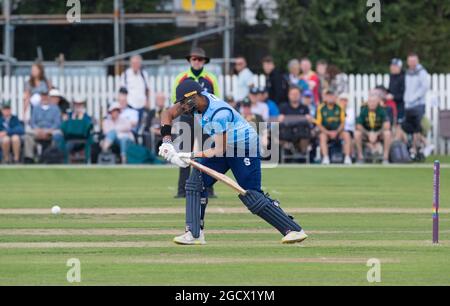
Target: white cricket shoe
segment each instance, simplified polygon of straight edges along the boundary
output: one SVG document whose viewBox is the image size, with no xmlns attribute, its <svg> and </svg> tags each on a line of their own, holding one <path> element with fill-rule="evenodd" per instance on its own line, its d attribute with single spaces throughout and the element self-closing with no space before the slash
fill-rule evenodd
<svg viewBox="0 0 450 306">
<path fill-rule="evenodd" d="M 324 157 L 322 161 L 322 165 L 330 165 L 330 161 L 329 157 Z"/>
<path fill-rule="evenodd" d="M 350 156 L 346 156 L 344 162 L 345 165 L 351 165 L 353 164 L 352 160 Z"/>
<path fill-rule="evenodd" d="M 291 232 L 282 239 L 282 243 L 285 244 L 291 244 L 300 243 L 307 239 L 308 237 L 308 235 L 303 230 L 299 232 Z"/>
<path fill-rule="evenodd" d="M 206 245 L 206 243 L 205 236 L 203 231 L 200 232 L 200 237 L 196 239 L 197 238 L 194 238 L 191 232 L 187 232 L 184 234 L 178 237 L 175 237 L 173 241 L 177 244 L 180 245 Z"/>
</svg>

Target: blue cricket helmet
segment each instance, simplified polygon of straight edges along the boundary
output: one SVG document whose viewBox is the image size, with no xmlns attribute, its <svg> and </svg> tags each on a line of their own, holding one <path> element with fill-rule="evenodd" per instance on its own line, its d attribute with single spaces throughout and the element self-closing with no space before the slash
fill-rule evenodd
<svg viewBox="0 0 450 306">
<path fill-rule="evenodd" d="M 177 103 L 182 101 L 196 94 L 200 94 L 204 91 L 203 87 L 197 82 L 191 79 L 188 79 L 179 84 L 179 85 L 176 90 L 176 101 Z"/>
</svg>

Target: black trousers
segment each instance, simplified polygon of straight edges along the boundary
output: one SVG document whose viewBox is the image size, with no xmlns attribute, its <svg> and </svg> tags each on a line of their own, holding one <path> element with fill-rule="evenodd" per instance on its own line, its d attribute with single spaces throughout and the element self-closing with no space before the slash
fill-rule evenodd
<svg viewBox="0 0 450 306">
<path fill-rule="evenodd" d="M 194 147 L 195 138 L 194 131 L 194 117 L 187 115 L 181 115 L 180 122 L 186 123 L 189 125 L 191 133 L 191 140 L 190 138 L 191 148 L 186 148 L 184 147 L 180 148 L 182 152 L 188 153 L 193 151 Z M 180 168 L 178 184 L 178 196 L 185 196 L 186 193 L 185 188 L 186 182 L 189 178 L 191 171 L 191 167 L 187 168 Z M 203 145 L 210 136 L 203 134 L 201 141 Z M 213 196 L 214 192 L 212 187 L 208 189 L 208 193 Z"/>
</svg>

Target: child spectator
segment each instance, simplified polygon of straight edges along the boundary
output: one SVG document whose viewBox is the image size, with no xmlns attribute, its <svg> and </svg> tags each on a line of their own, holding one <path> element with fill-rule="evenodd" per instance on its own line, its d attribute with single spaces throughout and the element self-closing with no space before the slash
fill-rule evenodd
<svg viewBox="0 0 450 306">
<path fill-rule="evenodd" d="M 17 116 L 12 115 L 10 101 L 4 101 L 0 106 L 1 107 L 0 126 L 0 143 L 2 151 L 2 159 L 4 164 L 12 163 L 16 164 L 19 163 L 21 151 L 21 138 L 24 134 L 24 128 L 22 124 L 19 120 Z M 13 156 L 13 161 L 10 160 L 10 154 L 12 150 Z"/>
<path fill-rule="evenodd" d="M 336 103 L 337 97 L 334 91 L 330 90 L 325 92 L 323 104 L 319 106 L 318 110 L 316 123 L 320 130 L 320 146 L 322 154 L 322 164 L 329 166 L 330 162 L 328 144 L 330 140 L 336 141 L 343 140 L 344 142 L 344 150 L 345 158 L 344 162 L 347 166 L 352 164 L 352 160 L 350 156 L 351 152 L 351 137 L 349 133 L 345 131 L 345 111 Z"/>
<path fill-rule="evenodd" d="M 313 93 L 314 97 L 314 102 L 316 105 L 320 104 L 320 96 L 319 94 L 320 80 L 318 76 L 312 69 L 312 65 L 311 61 L 307 58 L 303 58 L 301 61 L 300 65 L 302 74 L 301 78 L 308 83 L 309 91 L 310 89 Z"/>
<path fill-rule="evenodd" d="M 109 151 L 112 145 L 116 144 L 119 145 L 120 149 L 122 164 L 126 164 L 127 162 L 126 154 L 128 145 L 132 142 L 133 137 L 132 130 L 132 125 L 130 121 L 120 116 L 121 112 L 121 107 L 119 103 L 114 103 L 108 108 L 109 115 L 103 122 L 103 126 L 102 128 L 105 138 L 102 144 L 102 149 L 105 153 Z"/>
<path fill-rule="evenodd" d="M 383 164 L 389 164 L 389 157 L 391 141 L 391 127 L 388 116 L 386 114 L 385 110 L 381 104 L 381 98 L 376 92 L 372 92 L 369 96 L 367 105 L 362 106 L 360 114 L 357 121 L 357 126 L 355 134 L 355 143 L 356 141 L 358 163 L 363 163 L 364 158 L 363 151 L 363 143 L 366 143 L 369 149 L 374 153 L 377 151 L 377 145 L 380 141 L 384 143 L 384 150 L 383 154 L 384 158 Z"/>
<path fill-rule="evenodd" d="M 310 116 L 311 114 L 312 118 L 316 118 L 316 112 L 317 108 L 315 104 L 314 105 L 314 100 L 313 93 L 309 90 L 305 90 L 302 95 L 303 98 L 301 103 L 308 107 L 310 111 Z"/>
<path fill-rule="evenodd" d="M 31 106 L 31 111 L 35 107 L 39 105 L 41 101 L 41 95 L 44 93 L 48 94 L 51 87 L 50 81 L 46 77 L 44 68 L 42 64 L 36 63 L 31 66 L 31 73 L 29 81 L 25 85 L 25 90 L 23 98 L 24 99 L 23 118 L 27 118 L 27 113 Z"/>
<path fill-rule="evenodd" d="M 269 118 L 269 108 L 267 104 L 260 100 L 259 89 L 257 88 L 251 88 L 249 98 L 251 102 L 251 107 L 253 114 L 256 114 L 261 116 L 265 122 L 268 122 Z"/>
<path fill-rule="evenodd" d="M 63 136 L 60 129 L 61 125 L 61 112 L 57 106 L 51 104 L 47 92 L 41 92 L 41 102 L 39 106 L 34 107 L 34 108 L 30 122 L 30 129 L 26 131 L 26 134 L 24 140 L 24 155 L 27 161 L 32 162 L 34 161 L 35 155 L 34 150 L 37 142 L 46 141 L 53 141 L 53 144 L 62 149 L 63 143 Z"/>
</svg>

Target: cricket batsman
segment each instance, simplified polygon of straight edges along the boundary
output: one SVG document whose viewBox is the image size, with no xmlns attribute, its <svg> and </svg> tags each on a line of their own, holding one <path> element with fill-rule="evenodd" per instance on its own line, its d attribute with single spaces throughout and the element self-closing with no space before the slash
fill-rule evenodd
<svg viewBox="0 0 450 306">
<path fill-rule="evenodd" d="M 235 110 L 225 102 L 213 95 L 208 93 L 195 81 L 188 79 L 180 84 L 176 90 L 176 103 L 161 115 L 163 144 L 160 148 L 159 154 L 174 165 L 184 168 L 190 167 L 189 161 L 193 159 L 197 160 L 203 165 L 218 172 L 224 174 L 231 170 L 240 186 L 247 191 L 246 196 L 240 194 L 239 198 L 250 211 L 264 220 L 275 228 L 284 236 L 281 243 L 288 244 L 299 243 L 308 238 L 301 226 L 282 210 L 278 202 L 265 195 L 261 189 L 261 159 L 259 153 L 258 135 L 253 127 Z M 205 214 L 208 201 L 206 189 L 214 185 L 216 180 L 194 168 L 186 184 L 186 233 L 174 239 L 175 243 L 181 245 L 206 245 L 204 232 L 205 224 Z M 183 153 L 177 152 L 172 142 L 172 124 L 173 120 L 183 114 L 188 114 L 196 117 L 200 123 L 204 132 L 214 138 L 214 144 L 212 148 L 201 152 Z"/>
</svg>

